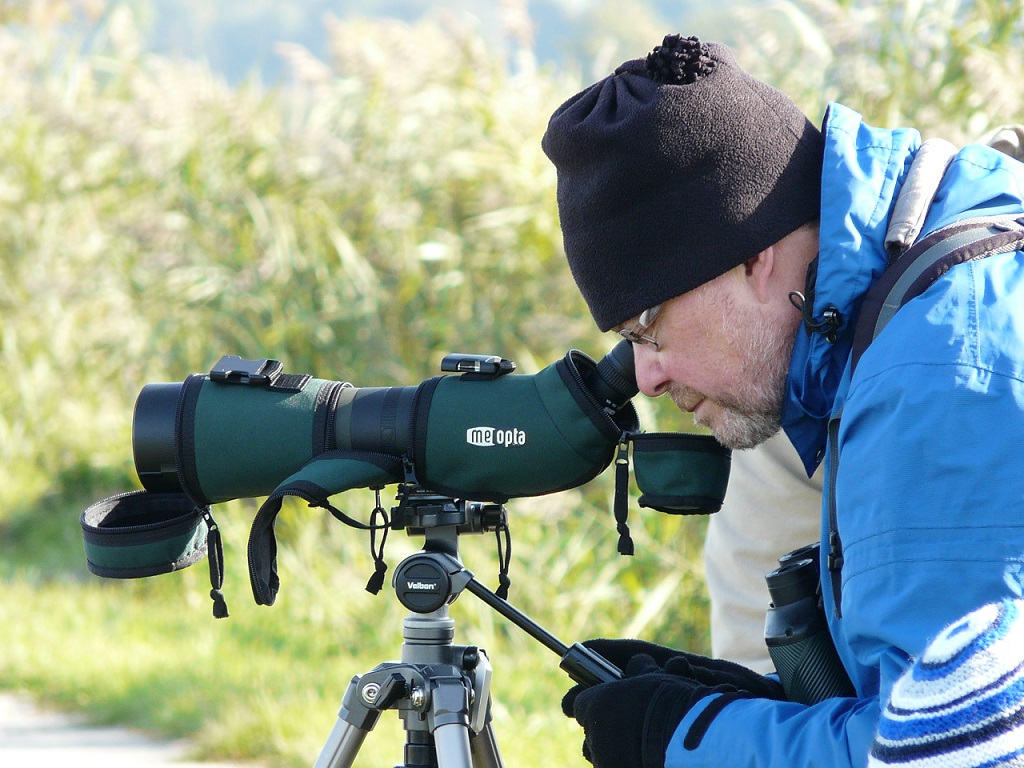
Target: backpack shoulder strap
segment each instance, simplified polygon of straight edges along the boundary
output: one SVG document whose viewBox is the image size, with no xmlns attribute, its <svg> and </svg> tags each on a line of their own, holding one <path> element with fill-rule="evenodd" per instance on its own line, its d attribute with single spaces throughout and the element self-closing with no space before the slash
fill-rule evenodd
<svg viewBox="0 0 1024 768">
<path fill-rule="evenodd" d="M 885 247 L 889 258 L 888 263 L 893 264 L 917 240 L 923 228 L 926 217 L 943 177 L 956 154 L 956 146 L 940 138 L 932 138 L 923 142 L 915 154 L 901 189 L 893 206 L 885 238 Z"/>
<path fill-rule="evenodd" d="M 1024 242 L 1024 212 L 997 216 L 969 218 L 954 223 L 929 234 L 917 242 L 887 268 L 866 293 L 854 331 L 852 365 L 854 369 L 864 351 L 905 303 L 924 292 L 927 287 L 957 264 L 982 258 L 998 253 L 1019 250 Z"/>
</svg>

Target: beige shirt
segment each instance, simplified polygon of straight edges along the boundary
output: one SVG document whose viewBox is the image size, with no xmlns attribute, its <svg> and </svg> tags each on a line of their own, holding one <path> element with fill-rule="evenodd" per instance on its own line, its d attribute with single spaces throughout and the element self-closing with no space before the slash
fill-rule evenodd
<svg viewBox="0 0 1024 768">
<path fill-rule="evenodd" d="M 764 575 L 778 567 L 777 558 L 799 547 L 816 542 L 820 539 L 822 472 L 821 467 L 809 481 L 796 452 L 781 432 L 754 450 L 733 451 L 730 478 L 722 510 L 710 516 L 704 553 L 706 579 L 711 603 L 711 636 L 713 656 L 731 660 L 763 673 L 774 670 L 764 642 L 765 613 L 769 601 Z"/>
</svg>

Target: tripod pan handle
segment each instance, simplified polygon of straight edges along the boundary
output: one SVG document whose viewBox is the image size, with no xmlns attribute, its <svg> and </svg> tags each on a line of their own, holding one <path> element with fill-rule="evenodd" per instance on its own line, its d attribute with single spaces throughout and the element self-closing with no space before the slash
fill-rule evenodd
<svg viewBox="0 0 1024 768">
<path fill-rule="evenodd" d="M 588 686 L 621 679 L 624 675 L 621 670 L 598 653 L 577 642 L 572 645 L 563 656 L 560 665 L 575 682 Z"/>
</svg>

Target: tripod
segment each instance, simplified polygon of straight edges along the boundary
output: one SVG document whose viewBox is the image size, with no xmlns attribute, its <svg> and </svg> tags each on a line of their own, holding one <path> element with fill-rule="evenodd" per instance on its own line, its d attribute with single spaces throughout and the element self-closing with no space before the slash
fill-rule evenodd
<svg viewBox="0 0 1024 768">
<path fill-rule="evenodd" d="M 506 523 L 503 506 L 462 501 L 420 490 L 402 490 L 398 506 L 392 509 L 391 527 L 425 535 L 424 549 L 402 561 L 393 578 L 397 598 L 411 613 L 404 619 L 401 661 L 383 663 L 363 675 L 353 677 L 345 693 L 336 723 L 313 768 L 351 768 L 364 740 L 385 709 L 397 709 L 406 733 L 403 764 L 395 768 L 502 768 L 503 764 L 491 725 L 490 713 L 492 668 L 486 652 L 473 646 L 453 645 L 455 622 L 448 615 L 448 605 L 465 589 L 561 657 L 561 666 L 574 681 L 588 685 L 620 678 L 622 671 L 579 643 L 567 646 L 475 579 L 458 558 L 458 538 L 460 534 L 493 531 Z"/>
</svg>

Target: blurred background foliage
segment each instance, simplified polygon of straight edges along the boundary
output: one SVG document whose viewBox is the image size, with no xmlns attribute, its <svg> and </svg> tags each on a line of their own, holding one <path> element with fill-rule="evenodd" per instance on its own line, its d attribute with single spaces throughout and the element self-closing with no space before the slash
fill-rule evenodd
<svg viewBox="0 0 1024 768">
<path fill-rule="evenodd" d="M 575 347 L 600 357 L 612 344 L 597 334 L 564 264 L 554 196 L 554 173 L 539 147 L 547 118 L 560 102 L 628 57 L 642 55 L 671 31 L 730 42 L 744 67 L 783 88 L 817 121 L 829 100 L 843 100 L 878 125 L 906 124 L 963 143 L 1002 123 L 1024 120 L 1024 6 L 1003 0 L 811 0 L 742 4 L 673 16 L 668 3 L 569 3 L 502 3 L 456 4 L 460 13 L 324 17 L 328 2 L 312 3 L 323 50 L 281 37 L 272 55 L 283 73 L 272 82 L 226 76 L 203 61 L 156 51 L 148 29 L 162 5 L 98 0 L 31 0 L 0 4 L 0 362 L 0 684 L 86 713 L 99 722 L 124 722 L 195 740 L 202 755 L 262 760 L 269 765 L 309 765 L 328 733 L 349 677 L 397 655 L 403 611 L 386 591 L 374 598 L 361 589 L 372 569 L 364 537 L 298 505 L 287 508 L 279 525 L 283 590 L 273 609 L 256 609 L 249 598 L 243 548 L 257 501 L 234 501 L 217 514 L 226 538 L 230 619 L 211 619 L 205 567 L 136 583 L 104 583 L 85 572 L 77 518 L 84 505 L 136 485 L 129 444 L 132 404 L 143 383 L 180 380 L 226 354 L 283 359 L 289 369 L 368 386 L 408 385 L 437 373 L 440 358 L 449 351 L 498 353 L 535 372 Z M 700 561 L 703 520 L 633 512 L 637 557 L 617 557 L 608 476 L 576 491 L 509 504 L 513 536 L 512 601 L 567 642 L 595 635 L 635 635 L 701 652 L 709 647 Z M 565 680 L 554 657 L 467 595 L 453 607 L 460 641 L 488 647 L 495 665 L 496 730 L 509 765 L 581 764 L 579 731 L 557 712 Z M 363 766 L 398 760 L 399 729 L 384 718 L 359 759 Z M 463 540 L 466 565 L 493 587 L 497 568 L 492 540 Z M 641 420 L 647 431 L 689 429 L 680 413 L 641 399 Z M 352 493 L 336 502 L 364 520 L 374 504 L 369 494 Z M 418 548 L 416 541 L 392 536 L 389 563 Z M 573 25 L 551 56 L 551 17 Z M 471 21 L 477 7 L 491 13 L 487 25 Z"/>
</svg>

